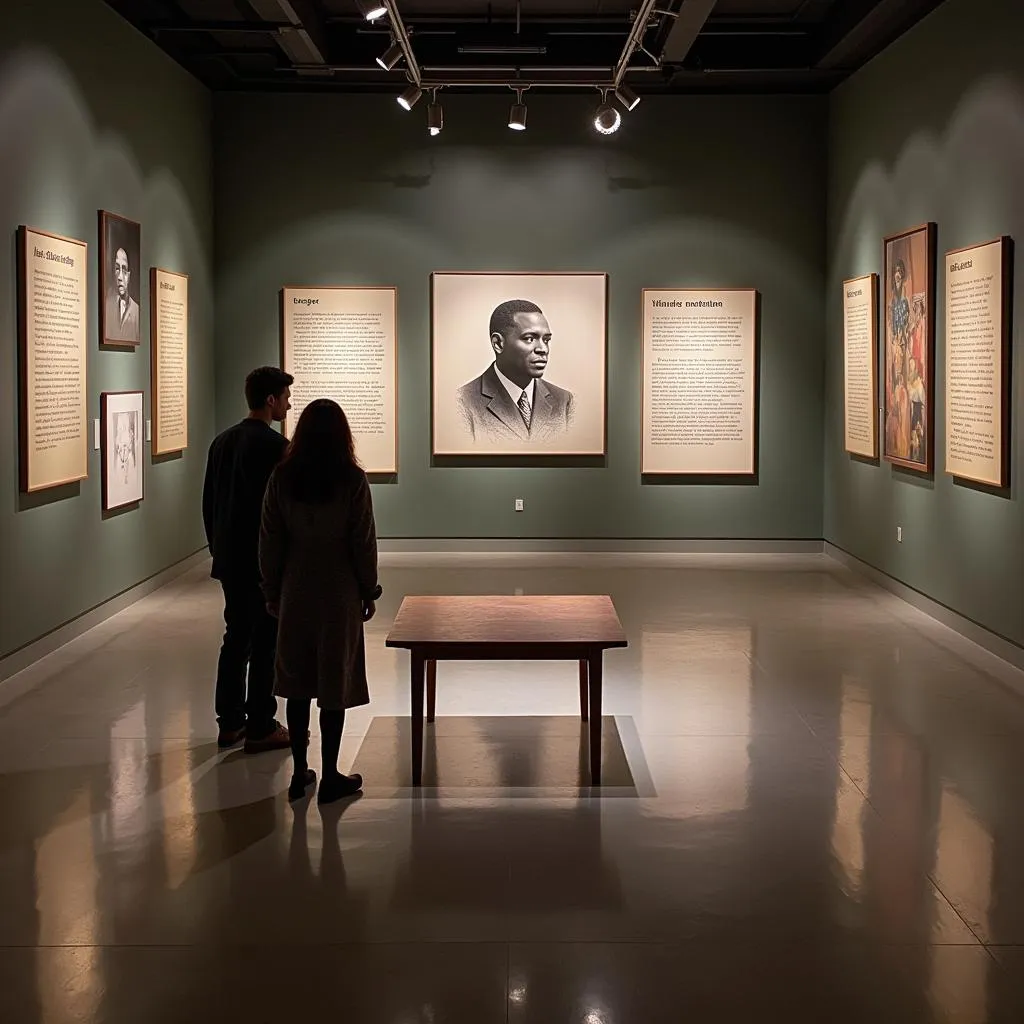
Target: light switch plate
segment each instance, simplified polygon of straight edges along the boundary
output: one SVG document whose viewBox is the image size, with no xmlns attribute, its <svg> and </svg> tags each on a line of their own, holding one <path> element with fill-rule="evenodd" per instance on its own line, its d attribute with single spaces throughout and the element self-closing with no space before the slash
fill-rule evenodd
<svg viewBox="0 0 1024 1024">
<path fill-rule="evenodd" d="M 93 446 L 94 450 L 99 451 L 101 446 L 101 438 L 100 421 L 98 418 L 93 420 Z"/>
<path fill-rule="evenodd" d="M 524 511 L 524 499 L 520 498 L 515 498 L 515 511 Z"/>
<path fill-rule="evenodd" d="M 145 437 L 146 442 L 151 442 L 152 438 L 151 424 L 151 420 L 147 418 L 146 422 Z"/>
</svg>

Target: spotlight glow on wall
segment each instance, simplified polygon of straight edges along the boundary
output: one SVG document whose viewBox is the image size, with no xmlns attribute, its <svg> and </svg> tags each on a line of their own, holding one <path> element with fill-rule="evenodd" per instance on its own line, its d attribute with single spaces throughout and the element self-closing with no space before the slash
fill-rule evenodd
<svg viewBox="0 0 1024 1024">
<path fill-rule="evenodd" d="M 410 85 L 397 99 L 398 104 L 407 111 L 412 109 L 422 96 L 422 90 L 414 85 Z"/>
<path fill-rule="evenodd" d="M 605 99 L 597 109 L 594 116 L 594 128 L 600 133 L 606 135 L 612 134 L 618 130 L 621 124 L 621 113 Z"/>
<path fill-rule="evenodd" d="M 393 42 L 383 54 L 376 58 L 376 62 L 384 71 L 391 71 L 403 56 L 403 52 L 401 47 L 397 42 Z"/>
</svg>

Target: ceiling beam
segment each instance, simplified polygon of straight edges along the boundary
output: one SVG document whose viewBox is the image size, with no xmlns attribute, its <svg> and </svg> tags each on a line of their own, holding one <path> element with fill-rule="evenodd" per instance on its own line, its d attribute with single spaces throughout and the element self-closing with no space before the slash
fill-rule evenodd
<svg viewBox="0 0 1024 1024">
<path fill-rule="evenodd" d="M 943 0 L 851 0 L 847 3 L 837 5 L 835 16 L 825 23 L 818 37 L 816 67 L 829 70 L 855 68 L 883 48 L 940 4 Z"/>
<path fill-rule="evenodd" d="M 260 18 L 269 21 L 279 20 L 284 23 L 275 30 L 275 39 L 282 50 L 292 63 L 309 65 L 326 64 L 328 52 L 327 33 L 317 10 L 311 0 L 248 0 L 249 4 Z"/>
<path fill-rule="evenodd" d="M 717 0 L 684 0 L 681 8 L 674 20 L 663 49 L 662 60 L 672 64 L 682 64 L 715 7 Z"/>
</svg>

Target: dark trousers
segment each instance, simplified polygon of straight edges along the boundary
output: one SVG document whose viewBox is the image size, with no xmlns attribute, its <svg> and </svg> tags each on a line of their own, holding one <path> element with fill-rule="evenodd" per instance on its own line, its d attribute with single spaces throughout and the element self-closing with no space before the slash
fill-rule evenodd
<svg viewBox="0 0 1024 1024">
<path fill-rule="evenodd" d="M 273 693 L 277 622 L 266 610 L 264 597 L 258 583 L 253 580 L 223 579 L 225 632 L 219 659 L 216 686 L 216 713 L 221 730 L 234 730 L 245 726 L 249 738 L 262 738 L 272 731 L 277 710 L 277 701 Z"/>
</svg>

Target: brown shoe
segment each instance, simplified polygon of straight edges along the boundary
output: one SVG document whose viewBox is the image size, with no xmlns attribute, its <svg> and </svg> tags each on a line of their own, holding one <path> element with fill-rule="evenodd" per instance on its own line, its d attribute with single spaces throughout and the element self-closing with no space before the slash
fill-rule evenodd
<svg viewBox="0 0 1024 1024">
<path fill-rule="evenodd" d="M 291 743 L 288 728 L 275 721 L 273 730 L 268 734 L 260 738 L 247 738 L 244 747 L 244 752 L 252 754 L 290 748 Z"/>
<path fill-rule="evenodd" d="M 232 747 L 236 745 L 246 737 L 246 730 L 244 726 L 239 728 L 232 730 L 221 729 L 218 736 L 218 747 L 224 749 Z"/>
</svg>

